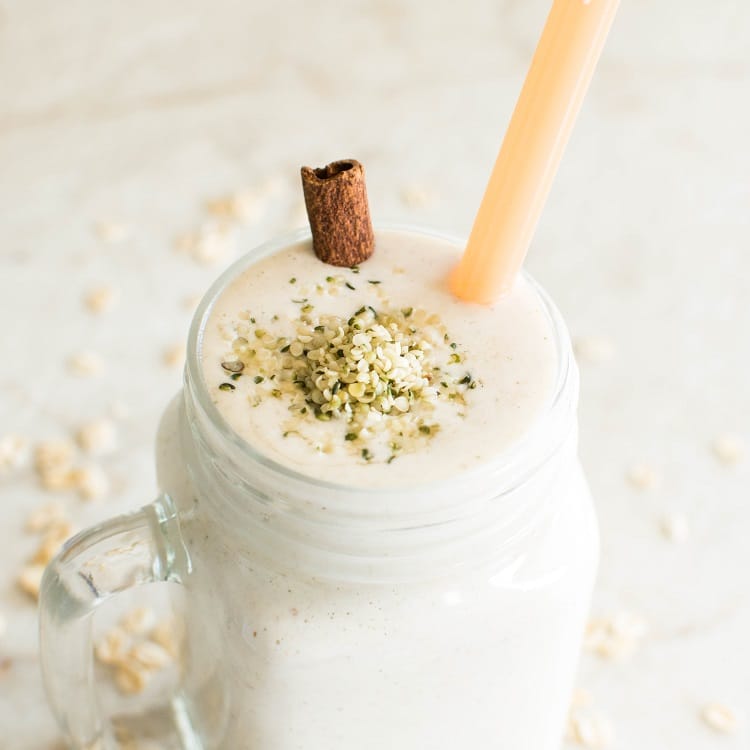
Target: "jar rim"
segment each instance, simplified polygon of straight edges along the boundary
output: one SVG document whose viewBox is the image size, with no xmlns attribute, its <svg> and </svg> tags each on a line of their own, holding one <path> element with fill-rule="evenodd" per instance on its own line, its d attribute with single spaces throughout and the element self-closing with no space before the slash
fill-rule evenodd
<svg viewBox="0 0 750 750">
<path fill-rule="evenodd" d="M 341 483 L 311 476 L 281 463 L 266 455 L 245 440 L 231 427 L 211 398 L 200 359 L 204 330 L 217 299 L 231 282 L 241 273 L 259 260 L 285 247 L 311 239 L 310 228 L 303 228 L 276 237 L 253 248 L 228 267 L 209 288 L 196 309 L 188 334 L 185 374 L 185 387 L 196 406 L 207 418 L 218 434 L 242 460 L 243 467 L 260 466 L 286 480 L 337 493 L 343 492 L 377 496 L 385 498 L 417 493 L 429 493 L 439 486 L 442 492 L 473 477 L 485 474 L 510 474 L 497 494 L 504 494 L 516 488 L 545 463 L 565 440 L 568 430 L 542 452 L 529 452 L 529 446 L 539 439 L 553 414 L 572 410 L 575 414 L 576 398 L 566 398 L 571 380 L 576 374 L 567 328 L 559 311 L 545 290 L 525 271 L 521 272 L 540 299 L 544 311 L 551 325 L 557 352 L 557 370 L 553 388 L 529 427 L 521 437 L 490 461 L 457 474 L 449 479 L 430 480 L 403 487 L 366 487 Z M 462 246 L 466 241 L 449 233 L 403 223 L 377 222 L 374 231 L 400 231 L 436 238 Z M 535 454 L 533 461 L 523 460 Z"/>
</svg>

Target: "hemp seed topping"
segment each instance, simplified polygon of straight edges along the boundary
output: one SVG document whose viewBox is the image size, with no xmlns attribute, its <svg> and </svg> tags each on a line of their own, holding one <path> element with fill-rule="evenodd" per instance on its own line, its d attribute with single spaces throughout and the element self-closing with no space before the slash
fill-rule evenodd
<svg viewBox="0 0 750 750">
<path fill-rule="evenodd" d="M 364 462 L 392 462 L 398 454 L 414 449 L 440 432 L 439 408 L 448 408 L 462 416 L 468 392 L 480 385 L 466 369 L 465 356 L 448 334 L 438 316 L 412 306 L 395 310 L 386 305 L 379 310 L 364 304 L 347 317 L 318 313 L 307 297 L 290 299 L 299 309 L 292 318 L 281 322 L 279 316 L 267 314 L 262 325 L 247 310 L 238 315 L 234 325 L 235 335 L 219 364 L 224 373 L 249 374 L 245 382 L 251 406 L 259 406 L 266 398 L 287 399 L 290 418 L 281 425 L 283 436 L 303 438 L 325 453 L 331 451 L 331 444 L 318 445 L 305 427 L 315 421 L 340 423 L 331 429 L 331 440 L 346 446 Z M 235 385 L 224 381 L 218 387 L 222 392 L 236 391 Z M 325 277 L 336 283 L 339 277 Z"/>
</svg>

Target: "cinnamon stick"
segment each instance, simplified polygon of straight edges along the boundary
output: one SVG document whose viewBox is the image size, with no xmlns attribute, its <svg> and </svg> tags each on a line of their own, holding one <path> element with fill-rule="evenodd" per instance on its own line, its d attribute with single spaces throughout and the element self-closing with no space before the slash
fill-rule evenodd
<svg viewBox="0 0 750 750">
<path fill-rule="evenodd" d="M 374 250 L 374 237 L 367 198 L 363 165 L 352 158 L 333 162 L 321 168 L 301 167 L 301 174 L 305 204 L 312 233 L 314 253 L 323 262 L 336 266 L 355 266 L 368 259 Z"/>
</svg>

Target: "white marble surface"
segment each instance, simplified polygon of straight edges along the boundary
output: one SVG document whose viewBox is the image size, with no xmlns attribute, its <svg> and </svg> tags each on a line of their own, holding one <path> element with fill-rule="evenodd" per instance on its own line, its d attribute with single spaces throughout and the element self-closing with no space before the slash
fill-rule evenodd
<svg viewBox="0 0 750 750">
<path fill-rule="evenodd" d="M 218 271 L 174 253 L 173 238 L 202 222 L 204 199 L 271 180 L 282 186 L 257 221 L 240 232 L 239 244 L 245 248 L 299 221 L 297 166 L 354 155 L 366 164 L 374 216 L 410 220 L 465 234 L 470 224 L 548 5 L 544 0 L 473 0 L 467 3 L 376 0 L 265 3 L 146 1 L 119 3 L 0 0 L 0 436 L 13 432 L 35 440 L 68 435 L 81 421 L 107 413 L 114 401 L 125 405 L 118 450 L 100 461 L 114 483 L 111 497 L 88 505 L 65 493 L 62 499 L 80 526 L 142 504 L 154 495 L 153 435 L 160 412 L 179 384 L 179 372 L 162 364 L 162 351 L 183 339 L 191 315 L 183 299 L 202 291 Z M 604 554 L 594 607 L 597 616 L 627 610 L 645 618 L 650 629 L 633 656 L 620 664 L 584 655 L 579 681 L 615 729 L 613 748 L 702 750 L 750 748 L 750 459 L 728 469 L 713 458 L 708 445 L 717 434 L 733 433 L 750 442 L 750 254 L 750 98 L 750 5 L 739 0 L 625 0 L 538 232 L 528 265 L 556 298 L 576 337 L 604 336 L 615 348 L 608 362 L 582 362 L 581 453 L 599 504 Z M 44 702 L 37 661 L 35 606 L 16 589 L 15 576 L 35 545 L 22 528 L 28 512 L 49 499 L 28 468 L 0 477 L 0 610 L 8 625 L 0 640 L 0 750 L 48 750 L 56 746 L 56 730 Z M 701 723 L 700 708 L 710 700 L 734 705 L 744 722 L 735 735 L 719 735 Z M 81 296 L 92 284 L 116 285 L 121 301 L 110 313 L 94 317 L 83 309 Z M 98 378 L 73 378 L 65 359 L 84 348 L 103 355 L 107 368 Z M 662 513 L 684 512 L 692 532 L 684 544 L 666 542 L 658 527 Z M 650 463 L 663 479 L 658 489 L 637 492 L 624 478 L 630 464 Z M 117 219 L 133 230 L 123 243 L 104 244 L 91 229 L 102 219 Z M 404 187 L 427 188 L 433 201 L 415 209 L 401 198 Z"/>
</svg>

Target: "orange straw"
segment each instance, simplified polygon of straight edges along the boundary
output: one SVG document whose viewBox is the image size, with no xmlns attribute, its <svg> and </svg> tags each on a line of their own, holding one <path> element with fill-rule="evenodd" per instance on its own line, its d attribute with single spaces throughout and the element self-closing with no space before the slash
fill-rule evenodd
<svg viewBox="0 0 750 750">
<path fill-rule="evenodd" d="M 452 290 L 458 297 L 467 301 L 490 304 L 511 288 L 523 262 L 565 148 L 619 4 L 619 0 L 554 0 L 552 7 L 473 226 L 465 252 L 451 279 Z"/>
</svg>

